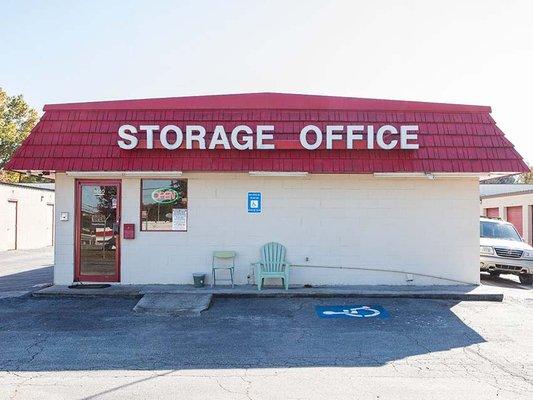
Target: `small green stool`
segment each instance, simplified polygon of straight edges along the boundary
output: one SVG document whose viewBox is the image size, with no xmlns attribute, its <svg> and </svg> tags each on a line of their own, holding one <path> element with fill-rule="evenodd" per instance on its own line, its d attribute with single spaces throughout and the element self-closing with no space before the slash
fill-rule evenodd
<svg viewBox="0 0 533 400">
<path fill-rule="evenodd" d="M 229 270 L 230 275 L 230 279 L 219 279 L 219 281 L 231 282 L 232 289 L 234 286 L 234 262 L 236 255 L 236 251 L 214 251 L 212 261 L 212 287 L 216 287 L 216 271 L 218 270 L 225 269 Z"/>
</svg>

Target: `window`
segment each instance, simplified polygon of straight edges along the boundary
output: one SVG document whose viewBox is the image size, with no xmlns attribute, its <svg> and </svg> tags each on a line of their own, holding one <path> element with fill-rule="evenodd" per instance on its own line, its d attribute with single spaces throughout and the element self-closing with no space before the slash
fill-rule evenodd
<svg viewBox="0 0 533 400">
<path fill-rule="evenodd" d="M 187 231 L 187 180 L 183 179 L 141 179 L 141 231 Z"/>
<path fill-rule="evenodd" d="M 484 222 L 480 222 L 480 236 L 483 238 L 488 238 L 508 240 L 519 241 L 523 241 L 519 235 L 513 225 L 507 223 L 497 222 Z"/>
</svg>

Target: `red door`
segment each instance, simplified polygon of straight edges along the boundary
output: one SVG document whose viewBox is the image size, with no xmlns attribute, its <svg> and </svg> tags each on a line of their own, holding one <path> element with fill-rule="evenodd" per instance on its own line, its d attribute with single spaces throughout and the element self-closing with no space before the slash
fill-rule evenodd
<svg viewBox="0 0 533 400">
<path fill-rule="evenodd" d="M 75 281 L 108 282 L 120 282 L 120 235 L 119 231 L 120 223 L 121 189 L 121 182 L 109 180 L 77 180 L 76 185 L 76 215 L 75 222 L 76 226 L 75 233 L 76 237 L 75 252 Z"/>
<path fill-rule="evenodd" d="M 486 216 L 490 218 L 498 218 L 499 216 L 499 208 L 497 207 L 493 208 L 486 208 Z"/>
<path fill-rule="evenodd" d="M 506 212 L 507 210 L 507 221 L 513 224 L 521 236 L 523 236 L 523 229 L 522 210 L 522 206 L 514 206 L 512 207 L 507 207 Z"/>
</svg>

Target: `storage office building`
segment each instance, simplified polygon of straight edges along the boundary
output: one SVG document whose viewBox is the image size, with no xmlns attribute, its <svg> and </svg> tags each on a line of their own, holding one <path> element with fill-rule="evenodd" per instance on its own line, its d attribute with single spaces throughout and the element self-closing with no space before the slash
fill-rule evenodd
<svg viewBox="0 0 533 400">
<path fill-rule="evenodd" d="M 268 93 L 258 93 L 46 105 L 39 123 L 8 164 L 7 169 L 53 176 L 56 182 L 56 209 L 55 284 L 69 284 L 75 281 L 128 283 L 191 283 L 193 272 L 210 272 L 213 250 L 236 250 L 236 284 L 253 283 L 251 263 L 259 260 L 259 248 L 267 242 L 276 241 L 287 247 L 287 258 L 293 265 L 290 282 L 297 285 L 422 284 L 479 283 L 479 178 L 527 171 L 527 166 L 490 115 L 490 107 L 464 105 Z"/>
</svg>

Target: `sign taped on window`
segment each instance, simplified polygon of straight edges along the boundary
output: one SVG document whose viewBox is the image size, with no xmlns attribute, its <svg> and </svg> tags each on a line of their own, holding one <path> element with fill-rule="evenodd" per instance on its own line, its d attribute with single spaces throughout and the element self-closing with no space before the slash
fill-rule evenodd
<svg viewBox="0 0 533 400">
<path fill-rule="evenodd" d="M 172 230 L 177 231 L 186 231 L 187 229 L 187 209 L 178 209 L 176 208 L 172 210 Z"/>
</svg>

